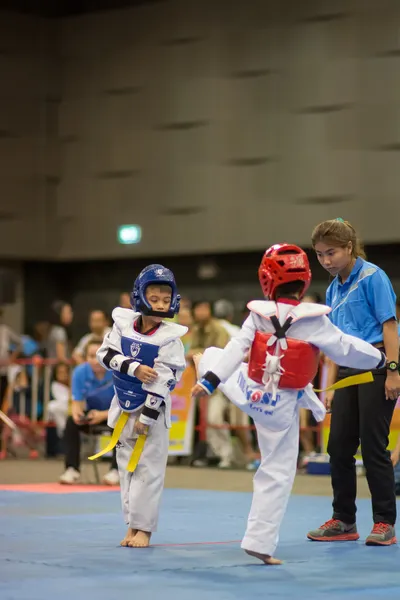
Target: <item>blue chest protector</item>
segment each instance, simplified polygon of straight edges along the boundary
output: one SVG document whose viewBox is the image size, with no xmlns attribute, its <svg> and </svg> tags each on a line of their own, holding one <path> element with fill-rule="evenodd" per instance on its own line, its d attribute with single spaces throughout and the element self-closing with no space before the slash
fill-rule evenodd
<svg viewBox="0 0 400 600">
<path fill-rule="evenodd" d="M 131 412 L 137 409 L 144 404 L 148 393 L 142 387 L 142 383 L 138 378 L 134 377 L 114 371 L 113 374 L 113 381 L 116 395 L 121 409 L 125 412 Z M 127 358 L 131 358 L 145 366 L 153 367 L 159 352 L 159 345 L 152 344 L 142 341 L 134 340 L 127 337 L 121 337 L 121 344 L 122 352 Z"/>
</svg>

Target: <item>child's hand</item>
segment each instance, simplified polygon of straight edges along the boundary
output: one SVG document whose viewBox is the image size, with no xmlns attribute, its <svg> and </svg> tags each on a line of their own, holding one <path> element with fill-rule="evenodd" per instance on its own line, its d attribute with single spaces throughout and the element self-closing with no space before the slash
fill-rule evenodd
<svg viewBox="0 0 400 600">
<path fill-rule="evenodd" d="M 153 382 L 157 379 L 158 375 L 156 371 L 150 367 L 143 365 L 139 365 L 134 372 L 134 376 L 139 379 L 142 383 L 149 384 Z"/>
<path fill-rule="evenodd" d="M 332 403 L 334 396 L 335 391 L 333 390 L 334 391 L 329 391 L 325 393 L 325 406 L 328 412 L 331 412 L 332 408 Z"/>
<path fill-rule="evenodd" d="M 138 435 L 143 435 L 147 434 L 148 430 L 148 426 L 140 422 L 139 419 L 137 419 L 134 426 L 134 433 L 136 433 Z"/>
<path fill-rule="evenodd" d="M 198 384 L 197 384 L 192 388 L 191 393 L 191 395 L 193 399 L 199 398 L 203 396 L 207 396 L 209 394 L 207 394 L 202 386 Z"/>
</svg>

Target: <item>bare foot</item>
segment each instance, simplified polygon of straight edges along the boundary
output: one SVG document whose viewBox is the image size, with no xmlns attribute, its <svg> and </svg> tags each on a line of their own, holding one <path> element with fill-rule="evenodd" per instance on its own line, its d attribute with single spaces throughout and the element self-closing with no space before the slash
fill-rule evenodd
<svg viewBox="0 0 400 600">
<path fill-rule="evenodd" d="M 133 547 L 140 548 L 149 547 L 150 543 L 151 533 L 138 530 L 136 534 L 132 540 L 131 539 L 128 545 L 131 547 Z"/>
<path fill-rule="evenodd" d="M 198 353 L 194 355 L 193 356 L 193 361 L 195 368 L 197 377 L 198 375 L 198 366 L 203 355 L 202 353 Z"/>
<path fill-rule="evenodd" d="M 248 550 L 244 551 L 249 555 L 259 559 L 267 565 L 279 565 L 283 564 L 281 560 L 277 559 L 274 558 L 267 554 L 264 554 Z"/>
<path fill-rule="evenodd" d="M 124 547 L 130 546 L 129 545 L 129 543 L 133 541 L 133 539 L 137 533 L 137 530 L 133 529 L 130 526 L 124 539 L 121 541 L 120 545 Z"/>
</svg>

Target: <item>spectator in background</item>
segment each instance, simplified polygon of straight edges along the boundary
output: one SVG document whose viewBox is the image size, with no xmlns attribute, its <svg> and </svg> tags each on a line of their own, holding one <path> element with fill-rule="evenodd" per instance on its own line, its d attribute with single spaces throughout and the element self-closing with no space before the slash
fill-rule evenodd
<svg viewBox="0 0 400 600">
<path fill-rule="evenodd" d="M 192 330 L 192 345 L 188 354 L 188 358 L 192 359 L 194 355 L 206 348 L 213 346 L 224 348 L 230 338 L 229 335 L 219 321 L 213 317 L 211 304 L 209 301 L 201 300 L 193 304 L 193 316 L 194 324 Z"/>
<path fill-rule="evenodd" d="M 234 324 L 233 325 L 234 315 L 234 306 L 229 300 L 221 299 L 216 301 L 214 305 L 214 315 L 216 319 L 218 319 L 228 333 L 230 338 L 235 337 L 240 331 L 240 327 Z"/>
<path fill-rule="evenodd" d="M 123 308 L 131 309 L 131 296 L 129 292 L 122 292 L 120 295 L 119 306 Z"/>
<path fill-rule="evenodd" d="M 191 346 L 186 358 L 192 360 L 194 355 L 198 353 L 202 353 L 206 349 L 213 346 L 220 348 L 224 348 L 229 341 L 230 337 L 226 330 L 217 319 L 213 318 L 211 303 L 207 301 L 198 301 L 193 306 L 193 310 L 194 324 L 192 330 L 192 335 Z M 220 458 L 219 468 L 229 468 L 233 462 L 233 447 L 229 429 L 217 429 L 210 426 L 207 430 L 207 440 L 210 447 L 216 456 Z M 219 390 L 215 390 L 217 391 L 207 399 L 208 413 L 207 417 L 209 425 L 227 425 L 225 418 L 225 412 L 227 412 L 229 402 Z M 203 459 L 197 459 L 193 462 L 193 466 L 203 466 Z"/>
<path fill-rule="evenodd" d="M 322 299 L 321 295 L 317 292 L 309 292 L 302 300 L 302 302 L 313 303 L 320 304 L 322 303 Z"/>
<path fill-rule="evenodd" d="M 30 337 L 31 343 L 30 351 L 28 353 L 28 348 L 24 349 L 25 354 L 29 354 L 31 356 L 37 355 L 47 359 L 48 355 L 48 340 L 50 332 L 51 326 L 49 321 L 39 321 L 34 324 L 32 336 Z"/>
<path fill-rule="evenodd" d="M 70 367 L 65 363 L 58 363 L 55 367 L 53 373 L 53 378 L 50 388 L 50 399 L 48 407 L 48 417 L 49 423 L 46 427 L 46 458 L 55 457 L 63 453 L 62 444 L 68 413 L 69 403 L 71 395 L 70 382 Z"/>
<path fill-rule="evenodd" d="M 72 358 L 76 364 L 80 364 L 84 362 L 85 358 L 85 350 L 90 339 L 94 338 L 103 339 L 105 334 L 109 332 L 111 329 L 107 324 L 107 318 L 105 312 L 101 310 L 91 310 L 89 317 L 89 328 L 90 332 L 84 335 L 79 341 L 72 354 Z"/>
<path fill-rule="evenodd" d="M 55 368 L 50 390 L 51 399 L 48 406 L 49 416 L 49 420 L 53 421 L 56 425 L 57 435 L 61 439 L 64 433 L 67 419 L 69 402 L 71 393 L 70 384 L 70 368 L 64 363 L 58 363 Z"/>
<path fill-rule="evenodd" d="M 48 338 L 47 349 L 47 354 L 49 359 L 55 359 L 59 361 L 66 361 L 70 356 L 71 325 L 73 320 L 73 313 L 71 305 L 62 301 L 57 301 L 52 304 L 52 313 L 50 319 L 50 323 L 51 325 Z"/>
<path fill-rule="evenodd" d="M 19 354 L 22 344 L 21 337 L 18 335 L 9 327 L 3 322 L 3 318 L 4 314 L 2 309 L 0 307 L 0 409 L 2 408 L 3 402 L 8 384 L 8 367 L 7 362 L 13 362 Z M 14 351 L 10 352 L 12 344 L 15 344 Z"/>
<path fill-rule="evenodd" d="M 65 450 L 65 471 L 60 478 L 60 484 L 74 484 L 80 481 L 80 449 L 81 445 L 80 432 L 90 432 L 90 427 L 96 425 L 103 425 L 107 431 L 107 424 L 108 410 L 114 395 L 113 376 L 112 371 L 108 371 L 99 364 L 96 353 L 102 344 L 103 339 L 93 339 L 87 344 L 86 355 L 86 361 L 75 368 L 72 377 L 72 416 L 68 417 L 65 430 L 64 442 Z M 103 482 L 108 485 L 117 485 L 119 481 L 115 452 L 114 448 L 111 468 L 108 474 L 104 477 Z"/>
<path fill-rule="evenodd" d="M 180 302 L 180 308 L 183 309 L 192 310 L 192 303 L 190 299 L 188 297 L 182 296 Z"/>
<path fill-rule="evenodd" d="M 8 441 L 12 439 L 14 446 L 26 446 L 29 448 L 29 458 L 34 459 L 38 458 L 39 454 L 38 449 L 41 439 L 38 428 L 30 419 L 32 408 L 30 404 L 30 399 L 27 397 L 31 390 L 31 385 L 28 377 L 26 368 L 20 365 L 13 365 L 9 368 L 8 379 L 8 386 L 4 396 L 3 411 L 14 425 L 10 427 L 5 423 L 2 430 L 0 459 L 7 458 Z M 26 412 L 22 415 L 21 406 L 21 395 L 25 395 L 26 405 L 25 403 Z M 38 405 L 38 410 L 41 410 Z"/>
<path fill-rule="evenodd" d="M 178 314 L 177 319 L 178 324 L 188 327 L 188 332 L 181 338 L 182 344 L 183 342 L 185 353 L 185 357 L 189 351 L 191 346 L 192 332 L 193 320 L 192 313 L 190 309 L 181 307 Z"/>
<path fill-rule="evenodd" d="M 247 306 L 247 302 L 242 308 L 241 313 L 241 319 L 243 323 L 248 317 L 250 313 L 250 312 Z"/>
<path fill-rule="evenodd" d="M 241 330 L 239 326 L 233 324 L 234 316 L 234 305 L 229 301 L 225 299 L 221 299 L 214 303 L 214 316 L 218 319 L 229 335 L 230 339 L 236 336 Z M 235 433 L 241 444 L 242 450 L 246 458 L 248 470 L 252 468 L 255 455 L 252 445 L 250 429 L 236 429 Z M 249 427 L 250 423 L 250 419 L 248 415 L 242 411 L 232 403 L 227 400 L 229 408 L 230 422 L 233 427 Z"/>
</svg>

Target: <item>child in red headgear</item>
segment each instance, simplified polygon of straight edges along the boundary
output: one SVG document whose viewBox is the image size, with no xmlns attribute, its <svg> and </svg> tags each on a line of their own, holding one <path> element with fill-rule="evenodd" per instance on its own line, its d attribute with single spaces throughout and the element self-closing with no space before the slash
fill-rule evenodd
<svg viewBox="0 0 400 600">
<path fill-rule="evenodd" d="M 249 554 L 268 564 L 282 564 L 273 557 L 278 541 L 280 527 L 286 508 L 296 471 L 299 439 L 299 407 L 305 407 L 312 411 L 317 421 L 323 420 L 326 410 L 314 392 L 311 384 L 317 372 L 319 350 L 323 351 L 335 363 L 359 369 L 372 369 L 385 364 L 385 357 L 382 352 L 360 339 L 344 334 L 325 316 L 332 310 L 327 306 L 300 302 L 310 284 L 311 276 L 307 255 L 300 247 L 287 244 L 276 244 L 265 252 L 259 270 L 259 278 L 266 301 L 251 301 L 248 306 L 250 313 L 240 332 L 224 349 L 210 348 L 197 358 L 197 366 L 200 379 L 192 391 L 194 397 L 212 393 L 218 386 L 231 401 L 254 419 L 261 455 L 261 464 L 254 477 L 254 494 L 246 531 L 241 547 Z M 250 349 L 250 357 L 248 365 L 242 361 Z"/>
</svg>

